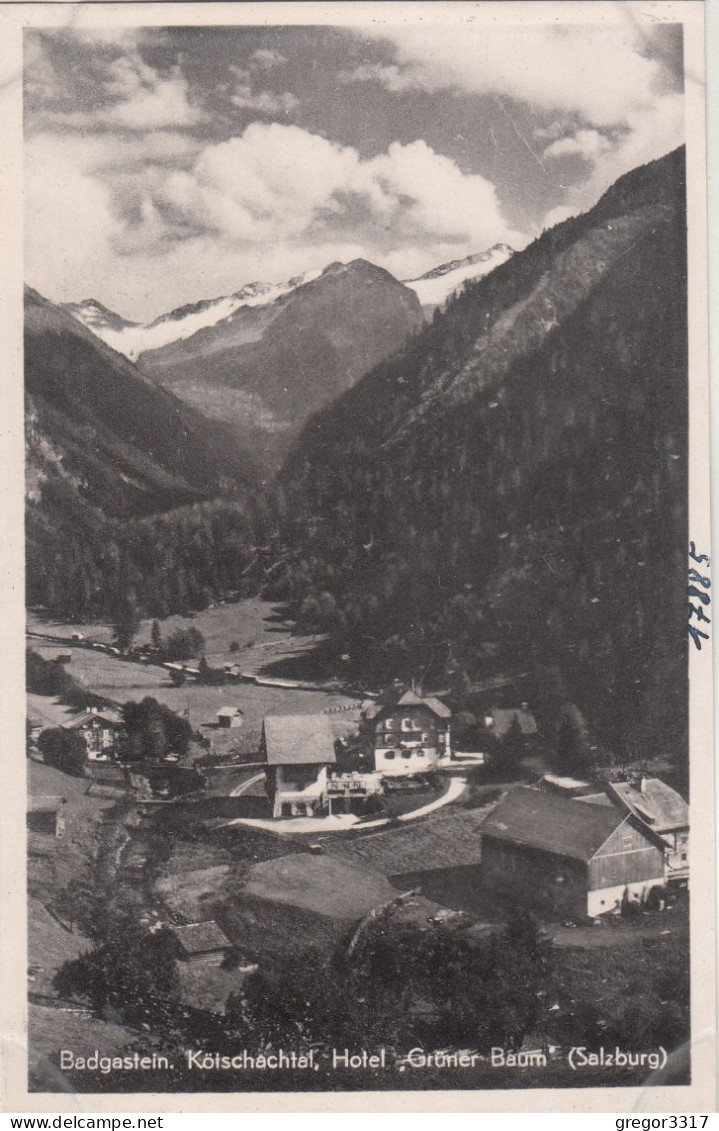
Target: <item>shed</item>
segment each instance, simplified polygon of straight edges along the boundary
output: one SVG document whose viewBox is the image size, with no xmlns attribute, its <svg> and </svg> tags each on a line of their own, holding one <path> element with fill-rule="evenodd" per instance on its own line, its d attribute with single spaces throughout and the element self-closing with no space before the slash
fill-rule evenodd
<svg viewBox="0 0 719 1131">
<path fill-rule="evenodd" d="M 65 824 L 61 809 L 66 803 L 66 799 L 56 795 L 29 795 L 27 802 L 27 825 L 28 831 L 56 837 L 60 837 L 64 834 Z"/>
<path fill-rule="evenodd" d="M 641 903 L 651 887 L 664 883 L 663 843 L 632 814 L 613 806 L 584 804 L 534 788 L 521 787 L 511 790 L 481 824 L 482 852 L 480 875 L 482 885 L 521 903 L 533 904 L 557 913 L 595 916 L 615 909 L 626 899 Z"/>
<path fill-rule="evenodd" d="M 240 707 L 234 706 L 224 706 L 218 710 L 217 716 L 218 726 L 226 728 L 237 728 L 241 727 L 244 719 L 244 714 Z"/>
<path fill-rule="evenodd" d="M 233 945 L 214 920 L 194 923 L 173 927 L 173 933 L 179 945 L 181 959 L 190 963 L 216 966 L 220 965 Z"/>
</svg>

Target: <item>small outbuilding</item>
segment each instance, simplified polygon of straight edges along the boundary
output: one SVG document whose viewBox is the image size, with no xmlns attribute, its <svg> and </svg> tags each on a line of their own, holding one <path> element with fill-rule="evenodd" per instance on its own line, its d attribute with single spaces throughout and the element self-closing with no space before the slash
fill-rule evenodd
<svg viewBox="0 0 719 1131">
<path fill-rule="evenodd" d="M 63 834 L 65 829 L 65 823 L 62 811 L 65 801 L 63 797 L 44 795 L 29 795 L 27 806 L 27 831 L 60 838 Z"/>
<path fill-rule="evenodd" d="M 217 717 L 218 725 L 222 728 L 238 728 L 242 726 L 244 719 L 244 714 L 240 707 L 234 706 L 224 706 L 217 712 Z"/>
<path fill-rule="evenodd" d="M 480 875 L 481 885 L 520 903 L 542 907 L 551 912 L 594 917 L 618 908 L 623 901 L 642 902 L 651 888 L 664 884 L 664 848 L 662 840 L 633 814 L 616 806 L 579 804 L 574 800 L 526 786 L 511 790 L 478 826 L 482 841 Z"/>
<path fill-rule="evenodd" d="M 180 959 L 189 963 L 216 966 L 221 965 L 233 945 L 214 920 L 194 923 L 173 927 L 173 933 L 178 943 Z"/>
</svg>

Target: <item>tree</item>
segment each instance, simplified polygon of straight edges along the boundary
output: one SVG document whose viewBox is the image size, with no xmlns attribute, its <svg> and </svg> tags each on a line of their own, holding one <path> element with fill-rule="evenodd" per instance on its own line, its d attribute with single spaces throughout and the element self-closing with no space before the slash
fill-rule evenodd
<svg viewBox="0 0 719 1131">
<path fill-rule="evenodd" d="M 135 597 L 132 593 L 120 601 L 113 630 L 113 638 L 117 647 L 124 652 L 129 650 L 140 627 L 141 621 L 139 606 Z"/>
<path fill-rule="evenodd" d="M 153 648 L 160 652 L 162 643 L 162 637 L 159 623 L 156 619 L 152 621 L 151 632 L 151 641 Z"/>
<path fill-rule="evenodd" d="M 508 730 L 502 739 L 500 756 L 503 768 L 513 773 L 520 768 L 522 759 L 526 753 L 524 735 L 518 718 L 515 714 Z"/>
<path fill-rule="evenodd" d="M 557 757 L 560 769 L 573 773 L 583 774 L 591 770 L 591 757 L 587 726 L 583 716 L 579 710 L 574 704 L 570 704 L 565 710 L 559 731 L 557 742 Z"/>
<path fill-rule="evenodd" d="M 69 731 L 60 727 L 43 730 L 38 739 L 38 747 L 46 764 L 73 776 L 81 777 L 85 776 L 87 757 L 87 748 L 83 736 L 76 731 Z"/>
<path fill-rule="evenodd" d="M 178 984 L 175 938 L 169 930 L 147 931 L 129 917 L 110 915 L 106 912 L 99 920 L 92 949 L 78 958 L 65 963 L 55 975 L 53 985 L 60 996 L 79 997 L 87 1001 L 99 1015 L 113 1014 L 129 1024 L 152 1023 L 154 1012 L 159 1002 L 175 996 Z"/>
<path fill-rule="evenodd" d="M 166 754 L 176 753 L 182 756 L 187 753 L 192 736 L 192 729 L 188 720 L 178 715 L 169 708 L 152 697 L 148 696 L 139 703 L 132 701 L 127 702 L 123 709 L 125 732 L 124 746 L 122 754 L 124 761 L 156 761 Z"/>
<path fill-rule="evenodd" d="M 201 632 L 193 626 L 187 629 L 178 629 L 167 637 L 162 654 L 167 661 L 174 661 L 190 659 L 200 655 L 205 650 L 205 641 Z"/>
</svg>

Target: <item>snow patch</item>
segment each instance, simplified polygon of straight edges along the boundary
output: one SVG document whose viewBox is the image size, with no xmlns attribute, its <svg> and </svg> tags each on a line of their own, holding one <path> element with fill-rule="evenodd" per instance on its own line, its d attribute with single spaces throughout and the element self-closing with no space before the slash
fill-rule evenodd
<svg viewBox="0 0 719 1131">
<path fill-rule="evenodd" d="M 413 290 L 417 295 L 422 306 L 433 307 L 441 305 L 454 295 L 465 282 L 483 277 L 508 260 L 513 255 L 513 251 L 507 244 L 499 244 L 485 252 L 436 268 L 417 279 L 404 281 L 404 285 Z"/>
<path fill-rule="evenodd" d="M 240 308 L 268 305 L 321 275 L 321 270 L 308 272 L 280 284 L 251 283 L 232 295 L 201 303 L 166 314 L 148 324 L 127 324 L 119 329 L 109 324 L 103 316 L 101 307 L 91 302 L 82 304 L 70 312 L 107 345 L 135 362 L 142 353 L 164 347 L 174 342 L 186 339 L 203 330 L 231 319 Z"/>
</svg>

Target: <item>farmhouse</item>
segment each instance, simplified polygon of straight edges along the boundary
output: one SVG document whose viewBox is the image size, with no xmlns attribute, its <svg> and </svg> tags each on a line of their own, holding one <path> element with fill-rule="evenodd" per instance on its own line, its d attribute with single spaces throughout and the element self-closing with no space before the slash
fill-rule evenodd
<svg viewBox="0 0 719 1131">
<path fill-rule="evenodd" d="M 499 894 L 559 913 L 594 917 L 617 908 L 624 899 L 640 903 L 652 887 L 664 884 L 663 841 L 633 814 L 614 806 L 583 804 L 533 788 L 521 787 L 511 790 L 485 818 L 479 829 L 482 839 L 481 884 Z"/>
<path fill-rule="evenodd" d="M 439 698 L 423 696 L 420 689 L 414 689 L 395 684 L 376 701 L 363 709 L 360 725 L 361 733 L 373 750 L 375 771 L 390 776 L 408 775 L 435 769 L 441 757 L 448 757 L 450 753 L 450 731 L 451 711 Z"/>
<path fill-rule="evenodd" d="M 92 761 L 108 761 L 120 731 L 120 722 L 119 717 L 109 713 L 102 714 L 98 711 L 91 709 L 64 725 L 64 729 L 76 731 L 81 734 L 86 744 L 88 759 Z"/>
<path fill-rule="evenodd" d="M 336 758 L 333 735 L 328 717 L 314 714 L 293 716 L 271 715 L 265 716 L 260 743 L 260 756 L 267 765 L 266 782 L 273 817 L 313 816 L 320 812 L 326 803 L 328 767 L 335 764 Z"/>
<path fill-rule="evenodd" d="M 233 945 L 213 919 L 202 922 L 173 927 L 173 933 L 178 943 L 180 958 L 188 963 L 217 966 L 222 962 Z"/>
<path fill-rule="evenodd" d="M 665 876 L 667 880 L 686 879 L 689 873 L 688 843 L 689 839 L 689 807 L 679 793 L 657 778 L 642 778 L 637 782 L 607 782 L 606 793 L 609 799 L 637 817 L 643 825 L 659 835 L 665 846 Z"/>
</svg>

